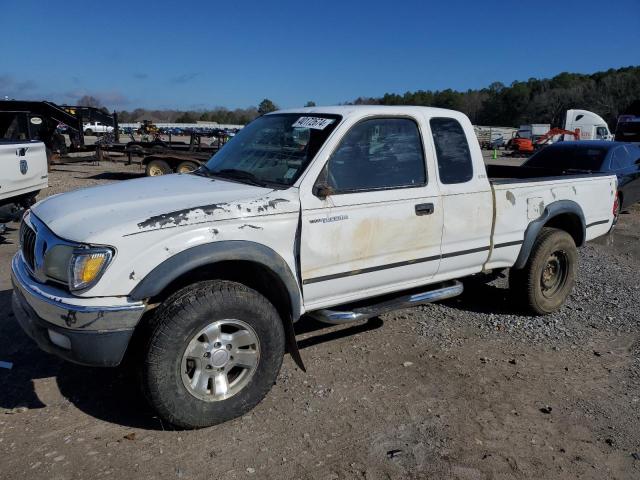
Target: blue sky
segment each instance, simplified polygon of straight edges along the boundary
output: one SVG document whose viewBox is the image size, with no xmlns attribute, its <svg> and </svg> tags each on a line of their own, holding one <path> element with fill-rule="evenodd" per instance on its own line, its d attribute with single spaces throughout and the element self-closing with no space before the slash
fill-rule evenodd
<svg viewBox="0 0 640 480">
<path fill-rule="evenodd" d="M 333 104 L 363 97 L 420 89 L 479 88 L 498 80 L 506 84 L 532 77 L 549 77 L 564 71 L 585 73 L 640 64 L 640 0 L 538 2 L 441 0 L 437 1 L 332 1 L 196 1 L 188 2 L 157 0 L 152 2 L 0 0 L 0 97 L 48 99 L 71 104 L 86 93 L 99 97 L 108 108 L 131 109 L 136 107 L 173 108 L 248 107 L 267 97 L 282 107 L 296 107 L 311 99 L 320 104 Z"/>
</svg>

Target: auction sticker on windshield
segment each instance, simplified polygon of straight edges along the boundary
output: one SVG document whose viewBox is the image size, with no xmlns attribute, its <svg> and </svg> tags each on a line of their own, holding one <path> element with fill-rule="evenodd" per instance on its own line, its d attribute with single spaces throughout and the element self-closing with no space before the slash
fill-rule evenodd
<svg viewBox="0 0 640 480">
<path fill-rule="evenodd" d="M 291 127 L 298 128 L 304 128 L 317 129 L 321 130 L 325 128 L 329 125 L 333 123 L 335 119 L 328 118 L 314 117 L 300 117 Z"/>
</svg>

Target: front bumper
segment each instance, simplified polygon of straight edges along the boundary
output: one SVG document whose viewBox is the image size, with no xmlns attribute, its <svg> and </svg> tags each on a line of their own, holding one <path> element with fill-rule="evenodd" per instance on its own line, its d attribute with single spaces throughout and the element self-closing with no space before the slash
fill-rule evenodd
<svg viewBox="0 0 640 480">
<path fill-rule="evenodd" d="M 108 306 L 96 304 L 97 299 L 79 298 L 57 289 L 36 283 L 30 276 L 20 253 L 14 256 L 12 263 L 12 281 L 14 288 L 12 299 L 12 305 L 15 316 L 23 330 L 45 351 L 79 364 L 94 366 L 116 366 L 121 362 L 135 328 L 145 310 L 145 305 L 141 302 L 131 302 L 119 297 L 98 299 Z"/>
</svg>

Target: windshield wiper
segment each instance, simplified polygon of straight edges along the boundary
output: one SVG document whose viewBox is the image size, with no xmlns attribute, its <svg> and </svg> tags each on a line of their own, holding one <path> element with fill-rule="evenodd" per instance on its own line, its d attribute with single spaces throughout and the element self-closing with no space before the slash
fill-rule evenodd
<svg viewBox="0 0 640 480">
<path fill-rule="evenodd" d="M 212 175 L 216 175 L 224 178 L 228 178 L 233 179 L 246 181 L 246 182 L 254 185 L 263 187 L 267 186 L 267 183 L 261 180 L 251 173 L 243 170 L 235 169 L 223 169 L 214 171 L 208 170 Z"/>
<path fill-rule="evenodd" d="M 212 174 L 211 170 L 207 166 L 206 164 L 201 164 L 200 167 L 195 170 L 192 171 L 193 174 L 200 176 L 210 177 Z"/>
</svg>

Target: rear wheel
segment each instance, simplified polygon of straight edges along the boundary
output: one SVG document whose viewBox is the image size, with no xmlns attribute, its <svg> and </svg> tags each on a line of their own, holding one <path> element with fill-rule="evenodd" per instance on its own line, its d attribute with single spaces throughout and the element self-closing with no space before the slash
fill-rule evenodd
<svg viewBox="0 0 640 480">
<path fill-rule="evenodd" d="M 161 309 L 152 323 L 142 374 L 144 388 L 147 398 L 163 419 L 182 428 L 199 428 L 221 423 L 246 413 L 261 401 L 274 384 L 280 369 L 285 349 L 284 328 L 276 310 L 268 300 L 257 292 L 238 283 L 225 281 L 206 281 L 187 287 L 171 297 Z"/>
<path fill-rule="evenodd" d="M 152 160 L 147 164 L 146 169 L 146 176 L 158 176 L 167 174 L 172 173 L 172 171 L 169 165 L 166 161 L 155 159 L 157 160 Z"/>
<path fill-rule="evenodd" d="M 198 168 L 198 164 L 194 162 L 190 161 L 185 161 L 180 163 L 176 169 L 177 174 L 178 173 L 188 173 L 193 171 L 197 169 Z"/>
<path fill-rule="evenodd" d="M 89 136 L 93 135 L 93 130 L 91 129 L 86 129 L 84 132 L 84 134 Z"/>
<path fill-rule="evenodd" d="M 534 243 L 528 262 L 523 269 L 511 269 L 509 279 L 509 285 L 514 294 L 533 312 L 540 315 L 551 313 L 559 309 L 567 299 L 574 286 L 577 268 L 577 251 L 574 240 L 567 232 L 552 228 L 544 228 Z"/>
</svg>

